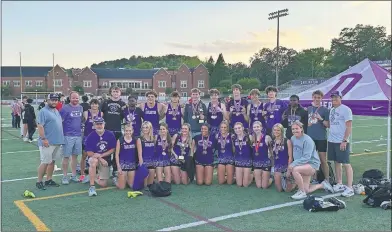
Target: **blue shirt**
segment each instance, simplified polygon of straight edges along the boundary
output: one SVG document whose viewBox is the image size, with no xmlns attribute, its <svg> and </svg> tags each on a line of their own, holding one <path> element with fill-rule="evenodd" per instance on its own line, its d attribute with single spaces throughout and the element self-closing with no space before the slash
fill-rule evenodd
<svg viewBox="0 0 392 232">
<path fill-rule="evenodd" d="M 83 107 L 80 105 L 73 106 L 69 104 L 65 104 L 60 111 L 60 114 L 63 120 L 63 131 L 65 136 L 69 136 L 78 137 L 82 135 L 82 131 L 81 127 L 82 123 Z"/>
<path fill-rule="evenodd" d="M 62 119 L 57 109 L 53 108 L 53 109 L 48 106 L 43 107 L 39 112 L 38 119 L 37 123 L 43 126 L 44 130 L 44 135 L 45 137 L 48 141 L 50 145 L 60 145 L 64 144 L 64 137 L 63 132 Z M 43 146 L 43 144 L 41 138 L 39 138 L 38 141 L 38 146 Z"/>
<path fill-rule="evenodd" d="M 293 156 L 294 160 L 290 165 L 294 167 L 303 165 L 307 164 L 311 165 L 313 169 L 319 170 L 320 165 L 320 161 L 319 156 L 316 150 L 315 144 L 311 137 L 305 134 L 299 138 L 297 138 L 294 136 L 291 137 L 291 141 L 293 145 Z"/>
</svg>

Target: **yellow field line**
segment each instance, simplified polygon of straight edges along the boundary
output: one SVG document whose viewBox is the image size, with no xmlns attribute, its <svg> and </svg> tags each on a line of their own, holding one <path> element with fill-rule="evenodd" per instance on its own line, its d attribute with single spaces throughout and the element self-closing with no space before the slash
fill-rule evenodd
<svg viewBox="0 0 392 232">
<path fill-rule="evenodd" d="M 85 190 L 85 191 L 72 192 L 63 194 L 56 195 L 43 197 L 35 198 L 21 200 L 19 201 L 26 202 L 27 202 L 39 200 L 45 200 L 50 199 L 63 197 L 75 195 L 80 194 L 86 193 L 89 192 Z M 106 187 L 108 188 L 104 188 L 96 189 L 96 191 L 103 191 L 113 189 L 116 187 Z"/>
<path fill-rule="evenodd" d="M 15 203 L 15 204 L 27 218 L 34 226 L 35 227 L 37 231 L 50 231 L 50 230 L 40 219 L 29 207 L 27 207 L 25 203 L 21 200 L 13 202 Z"/>
</svg>

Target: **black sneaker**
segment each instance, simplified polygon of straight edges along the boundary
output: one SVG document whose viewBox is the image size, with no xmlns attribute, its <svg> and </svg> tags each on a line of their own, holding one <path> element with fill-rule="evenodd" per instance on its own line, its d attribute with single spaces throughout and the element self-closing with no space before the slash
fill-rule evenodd
<svg viewBox="0 0 392 232">
<path fill-rule="evenodd" d="M 42 181 L 41 182 L 37 182 L 36 185 L 37 188 L 42 190 L 46 190 L 45 186 Z"/>
<path fill-rule="evenodd" d="M 56 182 L 51 179 L 46 181 L 45 182 L 45 186 L 59 187 L 60 185 L 56 183 Z"/>
</svg>

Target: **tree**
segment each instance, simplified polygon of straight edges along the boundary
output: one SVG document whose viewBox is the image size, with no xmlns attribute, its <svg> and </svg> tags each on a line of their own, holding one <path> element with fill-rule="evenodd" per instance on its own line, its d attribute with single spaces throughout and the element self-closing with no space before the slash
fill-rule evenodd
<svg viewBox="0 0 392 232">
<path fill-rule="evenodd" d="M 219 87 L 223 87 L 227 89 L 230 89 L 232 85 L 232 81 L 230 80 L 223 80 L 219 82 Z"/>
<path fill-rule="evenodd" d="M 7 97 L 12 95 L 12 90 L 9 85 L 1 85 L 1 96 L 3 97 Z"/>
<path fill-rule="evenodd" d="M 209 73 L 210 77 L 211 77 L 212 74 L 214 69 L 215 62 L 212 56 L 210 56 L 210 58 L 205 62 L 205 66 L 207 69 Z"/>
<path fill-rule="evenodd" d="M 243 90 L 259 89 L 260 87 L 260 81 L 258 79 L 254 78 L 241 78 L 237 83 L 241 85 Z"/>
<path fill-rule="evenodd" d="M 166 95 L 170 95 L 174 90 L 174 89 L 170 87 L 166 87 L 165 92 Z"/>
<path fill-rule="evenodd" d="M 220 54 L 219 55 L 217 61 L 215 65 L 212 73 L 210 76 L 210 83 L 211 87 L 216 87 L 218 86 L 220 81 L 225 80 L 230 80 L 230 76 L 228 74 L 228 69 L 223 57 L 222 53 Z"/>
<path fill-rule="evenodd" d="M 138 69 L 150 69 L 154 68 L 154 65 L 150 63 L 146 62 L 143 62 L 139 64 L 135 67 Z"/>
<path fill-rule="evenodd" d="M 239 63 L 229 64 L 228 65 L 228 73 L 231 78 L 232 82 L 235 83 L 242 78 L 251 76 L 250 75 L 250 69 L 248 66 L 241 62 L 237 62 Z"/>
<path fill-rule="evenodd" d="M 133 91 L 133 89 L 129 87 L 128 87 L 125 92 L 128 96 L 132 95 Z"/>
<path fill-rule="evenodd" d="M 75 91 L 79 93 L 80 95 L 84 95 L 84 91 L 85 92 L 83 87 L 78 85 L 73 87 L 73 91 Z"/>
</svg>

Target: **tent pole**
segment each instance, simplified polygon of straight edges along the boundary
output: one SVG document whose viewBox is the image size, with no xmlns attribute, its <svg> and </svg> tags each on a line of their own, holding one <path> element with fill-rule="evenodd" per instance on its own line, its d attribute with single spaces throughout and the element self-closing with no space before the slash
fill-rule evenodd
<svg viewBox="0 0 392 232">
<path fill-rule="evenodd" d="M 388 104 L 388 123 L 387 121 L 388 127 L 387 132 L 388 134 L 387 139 L 387 179 L 390 179 L 391 165 L 391 102 L 389 99 Z"/>
</svg>

